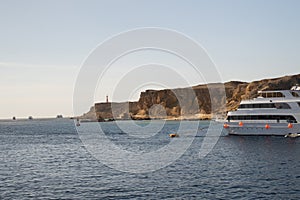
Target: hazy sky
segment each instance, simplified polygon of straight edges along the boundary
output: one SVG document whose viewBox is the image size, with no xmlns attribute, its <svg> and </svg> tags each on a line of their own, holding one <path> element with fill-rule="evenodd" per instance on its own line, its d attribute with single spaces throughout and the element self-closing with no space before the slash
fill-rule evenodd
<svg viewBox="0 0 300 200">
<path fill-rule="evenodd" d="M 36 1 L 28 0 L 0 0 L 0 118 L 25 117 L 31 115 L 35 117 L 55 116 L 60 113 L 65 116 L 72 115 L 72 99 L 74 84 L 81 65 L 90 52 L 99 44 L 111 36 L 130 29 L 144 27 L 159 27 L 173 29 L 185 34 L 194 39 L 204 47 L 217 66 L 224 81 L 233 80 L 251 81 L 266 78 L 300 73 L 300 22 L 300 1 L 284 0 L 280 1 L 272 0 L 253 0 L 249 1 L 243 0 L 190 1 L 158 0 L 145 1 L 141 0 L 116 1 L 62 0 Z M 109 89 L 99 96 L 99 101 L 103 101 L 106 94 L 111 95 Z M 202 79 L 197 82 L 193 80 L 195 84 L 201 83 Z"/>
</svg>

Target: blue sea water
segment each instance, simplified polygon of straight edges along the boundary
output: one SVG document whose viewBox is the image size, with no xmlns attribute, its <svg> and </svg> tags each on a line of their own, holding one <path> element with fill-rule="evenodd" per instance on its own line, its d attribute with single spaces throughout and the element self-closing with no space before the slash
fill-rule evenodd
<svg viewBox="0 0 300 200">
<path fill-rule="evenodd" d="M 128 173 L 120 171 L 105 165 L 95 158 L 82 143 L 72 120 L 62 119 L 51 120 L 0 121 L 0 199 L 300 199 L 300 138 L 296 139 L 280 137 L 228 136 L 222 134 L 217 143 L 209 154 L 200 160 L 198 153 L 205 134 L 209 125 L 209 121 L 201 121 L 196 135 L 191 146 L 181 157 L 171 164 L 161 169 L 146 173 Z M 118 128 L 115 122 L 109 122 L 101 124 L 107 137 L 119 147 L 134 152 L 149 152 L 157 150 L 170 143 L 172 139 L 167 135 L 176 130 L 180 122 L 169 121 L 165 123 L 164 128 L 157 134 L 148 138 L 136 138 L 132 137 Z M 88 129 L 100 123 L 82 123 L 80 128 Z M 146 126 L 148 122 L 138 122 L 140 127 Z M 184 140 L 187 136 L 181 135 L 175 140 Z M 188 125 L 196 122 L 183 122 Z M 126 122 L 122 122 L 126 127 Z"/>
</svg>

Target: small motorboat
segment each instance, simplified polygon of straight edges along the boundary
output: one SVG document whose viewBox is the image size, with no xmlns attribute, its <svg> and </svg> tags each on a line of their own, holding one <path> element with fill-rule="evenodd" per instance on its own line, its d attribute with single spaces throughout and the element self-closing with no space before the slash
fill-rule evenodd
<svg viewBox="0 0 300 200">
<path fill-rule="evenodd" d="M 300 133 L 290 133 L 286 135 L 285 136 L 285 137 L 296 138 L 296 137 L 300 137 Z"/>
<path fill-rule="evenodd" d="M 80 121 L 78 117 L 76 121 L 76 126 L 80 126 Z"/>
</svg>

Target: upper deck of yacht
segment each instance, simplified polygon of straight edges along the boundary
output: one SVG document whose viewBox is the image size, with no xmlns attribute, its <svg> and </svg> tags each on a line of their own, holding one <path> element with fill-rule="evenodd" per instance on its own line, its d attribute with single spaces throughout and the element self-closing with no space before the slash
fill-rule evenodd
<svg viewBox="0 0 300 200">
<path fill-rule="evenodd" d="M 258 98 L 295 98 L 300 97 L 300 90 L 275 90 L 273 91 L 259 91 L 258 94 Z"/>
<path fill-rule="evenodd" d="M 257 97 L 253 99 L 243 100 L 242 99 L 241 104 L 259 103 L 276 102 L 299 102 L 300 100 L 300 86 L 295 86 L 288 90 L 278 90 L 260 91 L 259 90 L 258 95 Z"/>
</svg>

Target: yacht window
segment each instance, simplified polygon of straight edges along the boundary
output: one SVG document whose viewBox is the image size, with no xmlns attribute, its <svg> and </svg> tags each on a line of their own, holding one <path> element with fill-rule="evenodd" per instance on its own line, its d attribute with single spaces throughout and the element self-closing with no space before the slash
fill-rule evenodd
<svg viewBox="0 0 300 200">
<path fill-rule="evenodd" d="M 291 107 L 286 103 L 275 103 L 275 107 L 278 109 L 291 109 Z"/>
<path fill-rule="evenodd" d="M 275 108 L 275 104 L 273 103 L 265 103 L 261 104 L 242 104 L 238 107 L 242 109 L 247 108 L 245 109 L 249 108 L 247 109 L 252 108 Z"/>
<path fill-rule="evenodd" d="M 299 94 L 296 92 L 291 92 L 291 94 L 295 97 L 299 97 Z"/>
<path fill-rule="evenodd" d="M 282 120 L 286 120 L 288 122 L 297 123 L 296 119 L 293 116 L 289 115 L 242 115 L 238 116 L 228 116 L 227 120 L 278 120 L 276 121 Z"/>
<path fill-rule="evenodd" d="M 261 95 L 262 97 L 267 98 L 284 97 L 286 97 L 280 92 L 263 92 Z"/>
<path fill-rule="evenodd" d="M 269 108 L 286 109 L 291 109 L 291 107 L 286 103 L 264 103 L 262 104 L 243 104 L 239 105 L 238 109 L 244 109 L 261 108 Z"/>
</svg>

